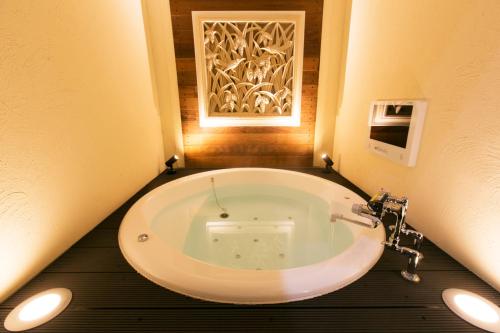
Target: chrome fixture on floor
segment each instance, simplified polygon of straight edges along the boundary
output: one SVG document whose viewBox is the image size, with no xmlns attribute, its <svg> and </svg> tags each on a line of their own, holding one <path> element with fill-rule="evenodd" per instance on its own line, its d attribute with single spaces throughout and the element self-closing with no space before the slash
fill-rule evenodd
<svg viewBox="0 0 500 333">
<path fill-rule="evenodd" d="M 381 190 L 374 196 L 370 200 L 367 204 L 353 204 L 352 208 L 352 212 L 360 216 L 370 219 L 372 229 L 382 223 L 382 219 L 387 215 L 393 215 L 396 220 L 395 224 L 388 227 L 392 232 L 387 241 L 383 242 L 387 247 L 409 257 L 409 262 L 406 270 L 401 271 L 403 278 L 413 282 L 419 282 L 420 278 L 416 272 L 418 264 L 424 257 L 420 250 L 421 245 L 423 241 L 423 234 L 414 230 L 407 229 L 405 221 L 408 204 L 408 199 L 405 197 L 397 197 L 391 196 L 388 192 Z M 411 237 L 414 244 L 413 248 L 399 245 L 401 234 Z M 367 226 L 367 224 L 347 219 L 348 221 L 353 222 Z"/>
</svg>

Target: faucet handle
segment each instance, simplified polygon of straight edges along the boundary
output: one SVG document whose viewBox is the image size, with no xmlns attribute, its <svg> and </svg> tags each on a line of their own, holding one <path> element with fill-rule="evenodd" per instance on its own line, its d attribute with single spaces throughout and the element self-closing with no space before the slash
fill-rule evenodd
<svg viewBox="0 0 500 333">
<path fill-rule="evenodd" d="M 390 196 L 389 192 L 383 191 L 385 190 L 381 190 L 374 195 L 372 197 L 367 204 L 368 207 L 379 215 L 382 213 L 384 203 Z"/>
</svg>

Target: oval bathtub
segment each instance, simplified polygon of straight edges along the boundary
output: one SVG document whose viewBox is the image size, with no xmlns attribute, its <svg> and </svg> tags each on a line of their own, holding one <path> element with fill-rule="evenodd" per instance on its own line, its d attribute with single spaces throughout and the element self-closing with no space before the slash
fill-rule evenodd
<svg viewBox="0 0 500 333">
<path fill-rule="evenodd" d="M 330 215 L 334 213 L 358 220 L 362 218 L 349 212 L 352 204 L 365 202 L 362 198 L 350 190 L 335 183 L 318 177 L 298 172 L 275 169 L 255 168 L 238 168 L 204 172 L 177 179 L 154 189 L 136 202 L 125 216 L 119 230 L 119 246 L 126 260 L 142 275 L 165 288 L 196 298 L 225 303 L 256 304 L 277 303 L 301 300 L 325 294 L 344 287 L 364 275 L 378 260 L 383 253 L 384 227 L 372 229 L 341 221 L 330 222 Z"/>
</svg>

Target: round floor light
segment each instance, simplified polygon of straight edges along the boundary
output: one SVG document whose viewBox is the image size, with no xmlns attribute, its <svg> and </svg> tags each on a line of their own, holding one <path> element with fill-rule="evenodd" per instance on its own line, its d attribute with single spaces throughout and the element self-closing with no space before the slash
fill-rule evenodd
<svg viewBox="0 0 500 333">
<path fill-rule="evenodd" d="M 492 302 L 478 295 L 468 291 L 459 289 L 451 288 L 443 291 L 442 296 L 445 303 L 456 315 L 473 325 L 480 328 L 491 332 L 500 333 L 500 308 Z"/>
<path fill-rule="evenodd" d="M 27 299 L 13 309 L 5 319 L 4 326 L 8 331 L 24 331 L 41 325 L 49 321 L 58 315 L 67 307 L 71 300 L 72 294 L 70 290 L 65 288 L 53 288 L 37 294 Z"/>
</svg>

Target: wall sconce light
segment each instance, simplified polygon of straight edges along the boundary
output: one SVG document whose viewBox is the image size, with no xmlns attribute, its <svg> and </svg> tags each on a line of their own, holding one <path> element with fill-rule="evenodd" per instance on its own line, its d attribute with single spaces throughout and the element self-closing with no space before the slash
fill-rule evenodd
<svg viewBox="0 0 500 333">
<path fill-rule="evenodd" d="M 332 159 L 330 158 L 328 154 L 324 153 L 323 155 L 322 153 L 322 158 L 325 163 L 325 168 L 323 171 L 326 173 L 331 173 L 333 170 L 332 165 L 333 167 L 334 163 Z"/>
<path fill-rule="evenodd" d="M 4 322 L 4 327 L 9 331 L 23 331 L 28 330 L 43 324 L 49 321 L 58 315 L 67 307 L 71 300 L 72 294 L 70 290 L 65 288 L 53 288 L 37 294 L 27 299 L 14 308 L 7 316 Z"/>
<path fill-rule="evenodd" d="M 180 158 L 176 155 L 173 155 L 170 159 L 165 162 L 166 167 L 167 165 L 168 171 L 167 169 L 167 174 L 175 174 L 176 172 L 173 167 L 173 164 Z"/>
<path fill-rule="evenodd" d="M 492 302 L 472 292 L 460 289 L 451 288 L 443 291 L 442 296 L 444 302 L 455 314 L 472 325 L 491 332 L 500 332 L 500 308 Z"/>
</svg>

